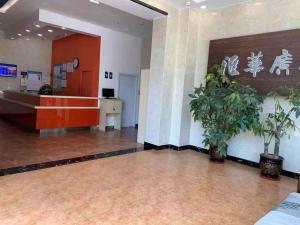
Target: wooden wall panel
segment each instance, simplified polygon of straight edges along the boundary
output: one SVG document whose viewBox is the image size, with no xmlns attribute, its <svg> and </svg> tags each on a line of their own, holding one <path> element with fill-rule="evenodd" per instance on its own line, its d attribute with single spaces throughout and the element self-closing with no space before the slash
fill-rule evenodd
<svg viewBox="0 0 300 225">
<path fill-rule="evenodd" d="M 260 94 L 266 94 L 272 91 L 278 90 L 282 85 L 296 86 L 300 84 L 300 73 L 299 69 L 300 65 L 300 29 L 293 30 L 262 34 L 240 37 L 218 40 L 214 40 L 210 42 L 209 60 L 208 64 L 209 68 L 214 64 L 221 64 L 225 56 L 229 56 L 238 55 L 240 60 L 238 67 L 240 75 L 232 77 L 229 77 L 241 83 L 249 85 L 257 89 Z M 269 71 L 276 57 L 282 54 L 282 49 L 287 49 L 293 56 L 293 62 L 290 66 L 290 76 L 286 76 L 283 70 L 281 75 L 271 74 Z M 262 58 L 264 70 L 258 73 L 256 78 L 253 77 L 251 73 L 245 72 L 244 69 L 248 68 L 248 62 L 247 57 L 249 57 L 251 52 L 257 53 L 262 50 L 263 56 Z"/>
</svg>

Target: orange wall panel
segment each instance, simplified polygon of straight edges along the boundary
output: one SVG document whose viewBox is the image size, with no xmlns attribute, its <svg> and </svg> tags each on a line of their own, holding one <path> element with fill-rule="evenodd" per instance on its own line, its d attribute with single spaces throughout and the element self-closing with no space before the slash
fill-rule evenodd
<svg viewBox="0 0 300 225">
<path fill-rule="evenodd" d="M 87 99 L 69 98 L 48 98 L 42 97 L 40 101 L 40 106 L 47 106 L 64 107 L 68 106 L 75 107 L 97 107 L 98 105 L 98 100 L 96 99 Z"/>
<path fill-rule="evenodd" d="M 95 126 L 99 124 L 99 110 L 97 109 L 81 109 L 83 110 L 77 109 L 38 109 L 37 112 L 37 123 L 36 128 L 39 129 L 65 128 L 71 128 L 84 127 Z"/>
<path fill-rule="evenodd" d="M 63 88 L 59 95 L 74 96 L 81 96 L 98 97 L 99 82 L 100 60 L 100 56 L 101 38 L 80 34 L 76 34 L 60 39 L 53 41 L 52 50 L 52 78 L 53 76 L 53 68 L 55 64 L 62 64 L 74 61 L 72 60 L 77 57 L 80 61 L 79 68 L 75 69 L 73 73 L 68 73 L 67 76 L 68 83 L 66 88 Z M 88 78 L 82 77 L 88 74 Z M 86 79 L 90 80 L 88 83 Z"/>
</svg>

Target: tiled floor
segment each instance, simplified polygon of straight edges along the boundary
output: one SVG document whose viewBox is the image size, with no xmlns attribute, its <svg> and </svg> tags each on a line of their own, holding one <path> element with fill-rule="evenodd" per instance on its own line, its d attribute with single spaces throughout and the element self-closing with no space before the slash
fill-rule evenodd
<svg viewBox="0 0 300 225">
<path fill-rule="evenodd" d="M 223 165 L 209 162 L 207 155 L 192 151 L 175 152 L 167 150 L 163 151 L 148 151 L 48 169 L 10 176 L 0 177 L 0 225 L 128 225 L 228 225 L 251 225 L 282 200 L 289 193 L 295 191 L 297 184 L 296 180 L 284 177 L 278 182 L 266 180 L 260 177 L 257 169 L 242 165 L 229 161 Z"/>
<path fill-rule="evenodd" d="M 0 169 L 33 164 L 77 157 L 105 152 L 109 152 L 122 149 L 133 148 L 143 146 L 136 143 L 137 139 L 137 129 L 131 128 L 126 128 L 121 131 L 97 132 L 91 132 L 88 130 L 80 130 L 67 132 L 66 134 L 59 136 L 40 137 L 38 133 L 31 132 L 12 125 L 1 120 L 0 121 Z"/>
</svg>

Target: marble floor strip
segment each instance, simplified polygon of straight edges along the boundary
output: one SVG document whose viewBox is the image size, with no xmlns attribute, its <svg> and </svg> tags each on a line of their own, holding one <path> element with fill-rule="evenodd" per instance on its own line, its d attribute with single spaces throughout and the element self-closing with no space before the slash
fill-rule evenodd
<svg viewBox="0 0 300 225">
<path fill-rule="evenodd" d="M 97 154 L 79 157 L 68 159 L 54 161 L 48 162 L 40 163 L 29 165 L 10 168 L 4 169 L 0 169 L 0 177 L 3 176 L 11 175 L 15 174 L 28 172 L 36 170 L 46 169 L 52 167 L 63 166 L 71 164 L 83 162 L 100 159 L 110 157 L 116 156 L 144 151 L 144 147 L 140 147 L 138 148 L 133 148 L 121 150 L 110 152 L 101 153 Z"/>
</svg>

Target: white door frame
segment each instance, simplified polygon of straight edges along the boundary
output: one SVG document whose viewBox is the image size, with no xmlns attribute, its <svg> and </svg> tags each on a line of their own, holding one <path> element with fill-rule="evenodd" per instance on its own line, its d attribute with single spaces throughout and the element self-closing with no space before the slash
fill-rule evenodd
<svg viewBox="0 0 300 225">
<path fill-rule="evenodd" d="M 135 122 L 134 127 L 138 122 L 138 111 L 139 103 L 138 99 L 139 101 L 138 95 L 139 97 L 139 77 L 138 75 L 122 73 L 119 73 L 118 88 L 118 93 L 119 91 L 118 95 L 120 98 L 119 92 L 120 94 L 120 77 L 123 76 L 127 76 L 135 78 L 135 91 L 136 95 L 135 96 L 134 113 L 135 117 L 134 120 Z"/>
</svg>

